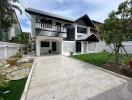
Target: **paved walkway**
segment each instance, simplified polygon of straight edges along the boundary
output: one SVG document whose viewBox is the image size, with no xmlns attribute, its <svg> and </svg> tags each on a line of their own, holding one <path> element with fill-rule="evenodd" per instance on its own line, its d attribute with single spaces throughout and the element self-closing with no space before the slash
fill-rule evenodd
<svg viewBox="0 0 132 100">
<path fill-rule="evenodd" d="M 126 80 L 110 74 L 93 67 L 91 67 L 92 65 L 80 62 L 71 58 L 66 57 L 58 55 L 53 55 L 55 56 L 50 56 L 38 57 L 36 62 L 31 81 L 27 95 L 26 100 L 132 100 L 132 83 Z"/>
</svg>

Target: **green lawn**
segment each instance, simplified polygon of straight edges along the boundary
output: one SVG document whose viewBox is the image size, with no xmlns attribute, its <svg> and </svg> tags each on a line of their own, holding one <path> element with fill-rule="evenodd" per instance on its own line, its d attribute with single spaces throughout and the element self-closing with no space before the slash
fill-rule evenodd
<svg viewBox="0 0 132 100">
<path fill-rule="evenodd" d="M 100 53 L 93 53 L 87 54 L 75 55 L 72 57 L 86 62 L 87 62 L 97 66 L 101 66 L 103 64 L 107 62 L 114 62 L 114 53 L 111 57 L 110 54 L 111 53 L 106 52 L 102 52 Z M 127 64 L 129 59 L 128 57 L 124 56 L 123 59 L 123 63 Z"/>
<path fill-rule="evenodd" d="M 9 89 L 10 93 L 5 95 L 4 100 L 20 100 L 20 98 L 22 94 L 24 88 L 27 78 L 25 78 L 20 80 L 14 81 L 10 81 L 9 84 Z"/>
</svg>

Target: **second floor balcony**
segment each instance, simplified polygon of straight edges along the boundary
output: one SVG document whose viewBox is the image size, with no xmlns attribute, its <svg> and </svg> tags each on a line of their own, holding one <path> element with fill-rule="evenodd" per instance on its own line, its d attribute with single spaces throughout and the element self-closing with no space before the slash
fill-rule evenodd
<svg viewBox="0 0 132 100">
<path fill-rule="evenodd" d="M 62 33 L 66 33 L 67 31 L 66 27 L 55 25 L 42 23 L 36 23 L 35 26 L 36 29 L 41 29 L 47 31 L 56 32 L 60 33 L 58 32 Z"/>
</svg>

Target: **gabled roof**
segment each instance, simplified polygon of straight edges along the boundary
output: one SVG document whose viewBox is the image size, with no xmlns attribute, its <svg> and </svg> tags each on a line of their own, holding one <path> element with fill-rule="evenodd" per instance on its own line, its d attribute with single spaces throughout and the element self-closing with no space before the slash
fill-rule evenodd
<svg viewBox="0 0 132 100">
<path fill-rule="evenodd" d="M 85 15 L 84 15 L 76 20 L 75 20 L 61 16 L 54 14 L 44 11 L 39 10 L 32 8 L 26 8 L 25 11 L 30 14 L 33 14 L 42 16 L 46 16 L 52 18 L 59 19 L 65 21 L 71 22 L 72 23 L 76 22 L 78 24 L 91 27 L 96 28 L 93 22 L 86 13 Z"/>
<path fill-rule="evenodd" d="M 76 20 L 75 21 L 76 23 L 80 25 L 87 26 L 91 27 L 96 28 L 95 24 L 93 22 L 86 13 L 85 15 L 84 15 Z"/>
<path fill-rule="evenodd" d="M 43 11 L 34 9 L 32 8 L 26 8 L 25 11 L 31 14 L 35 14 L 43 16 L 45 16 L 53 18 L 59 19 L 70 22 L 74 22 L 74 20 L 72 19 L 61 16 L 54 14 Z"/>
<path fill-rule="evenodd" d="M 99 41 L 98 37 L 94 34 L 90 34 L 85 37 L 82 37 L 77 40 L 78 41 L 82 41 L 95 42 L 99 42 Z"/>
</svg>

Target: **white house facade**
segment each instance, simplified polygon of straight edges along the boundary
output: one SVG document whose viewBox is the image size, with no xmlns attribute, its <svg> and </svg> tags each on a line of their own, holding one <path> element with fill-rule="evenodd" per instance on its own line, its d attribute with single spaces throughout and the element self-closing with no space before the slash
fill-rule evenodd
<svg viewBox="0 0 132 100">
<path fill-rule="evenodd" d="M 71 53 L 69 52 L 78 53 L 86 53 L 95 51 L 96 47 L 96 43 L 100 41 L 97 36 L 93 33 L 90 32 L 91 28 L 96 28 L 92 20 L 86 15 L 83 16 L 75 20 L 74 20 L 60 16 L 50 13 L 43 11 L 38 10 L 31 8 L 27 8 L 25 11 L 29 14 L 31 15 L 32 36 L 36 49 L 36 55 L 38 56 L 46 54 L 59 54 L 68 55 Z"/>
</svg>

